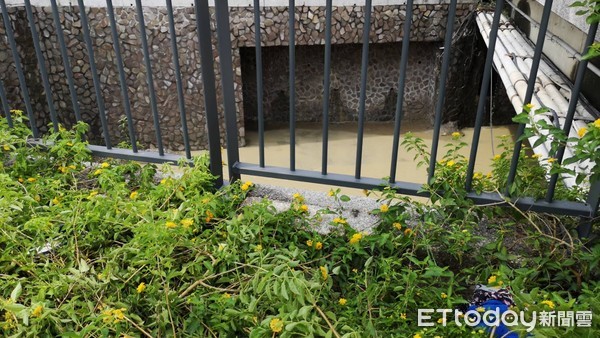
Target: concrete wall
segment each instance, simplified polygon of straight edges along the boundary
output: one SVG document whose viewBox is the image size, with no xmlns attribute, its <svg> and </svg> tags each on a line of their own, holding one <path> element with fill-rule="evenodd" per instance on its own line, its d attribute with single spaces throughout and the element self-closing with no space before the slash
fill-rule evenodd
<svg viewBox="0 0 600 338">
<path fill-rule="evenodd" d="M 585 17 L 575 15 L 577 9 L 568 7 L 573 1 L 558 0 L 560 1 L 554 1 L 553 8 L 549 23 L 548 30 L 560 38 L 577 51 L 582 52 L 589 27 L 585 22 Z M 572 81 L 574 80 L 579 62 L 575 58 L 556 42 L 546 38 L 544 45 L 544 54 L 556 65 L 558 69 Z M 589 70 L 586 74 L 583 93 L 597 109 L 600 109 L 600 93 L 597 89 L 600 85 L 600 78 Z M 523 9 L 528 9 L 533 20 L 540 22 L 542 16 L 544 0 L 522 0 L 520 1 L 514 1 Z M 535 41 L 539 31 L 535 26 L 530 24 L 525 20 L 522 19 L 517 21 L 518 26 L 527 33 L 530 40 Z M 596 35 L 596 41 L 600 41 L 600 30 Z M 599 59 L 592 60 L 597 66 L 600 65 Z M 512 16 L 518 19 L 519 15 L 516 13 Z"/>
</svg>

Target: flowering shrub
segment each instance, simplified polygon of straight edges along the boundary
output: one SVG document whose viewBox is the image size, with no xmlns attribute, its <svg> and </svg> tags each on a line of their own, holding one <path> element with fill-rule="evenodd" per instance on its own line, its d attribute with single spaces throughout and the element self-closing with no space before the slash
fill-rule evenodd
<svg viewBox="0 0 600 338">
<path fill-rule="evenodd" d="M 351 337 L 379 336 L 422 337 L 490 336 L 485 331 L 443 322 L 436 316 L 437 325 L 427 328 L 417 326 L 418 308 L 454 308 L 464 305 L 471 296 L 470 285 L 512 286 L 519 310 L 590 310 L 600 314 L 598 271 L 600 246 L 583 247 L 550 230 L 576 223 L 571 219 L 537 219 L 491 207 L 470 207 L 462 211 L 440 194 L 436 207 L 411 201 L 386 188 L 372 192 L 383 204 L 372 212 L 381 216 L 381 222 L 371 233 L 354 231 L 352 217 L 344 218 L 342 211 L 350 197 L 335 189 L 330 192 L 333 208 L 312 212 L 300 194 L 293 195 L 289 210 L 277 212 L 268 200 L 249 205 L 241 204 L 254 185 L 250 182 L 237 182 L 216 191 L 205 158 L 195 158 L 193 167 L 182 161 L 177 179 L 169 167 L 108 160 L 95 163 L 83 140 L 85 124 L 50 135 L 48 148 L 26 145 L 28 132 L 21 115 L 15 115 L 15 130 L 0 122 L 0 194 L 0 335 L 15 337 L 160 337 L 169 336 L 192 337 L 219 336 L 281 337 L 304 336 Z M 590 328 L 540 328 L 534 331 L 542 337 L 597 336 L 600 332 L 598 321 Z M 458 180 L 465 161 L 452 151 L 439 173 L 448 176 L 449 185 Z M 484 242 L 477 231 L 480 221 L 485 217 L 496 235 Z M 314 230 L 326 214 L 332 214 L 334 230 L 324 235 Z M 521 251 L 512 249 L 504 238 L 517 231 Z M 545 225 L 546 236 L 531 230 L 531 222 Z M 492 180 L 481 176 L 482 190 Z"/>
</svg>

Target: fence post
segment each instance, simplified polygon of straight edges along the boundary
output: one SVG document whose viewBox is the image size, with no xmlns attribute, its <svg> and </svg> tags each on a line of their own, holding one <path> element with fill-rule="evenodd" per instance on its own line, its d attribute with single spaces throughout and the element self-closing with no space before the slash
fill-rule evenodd
<svg viewBox="0 0 600 338">
<path fill-rule="evenodd" d="M 598 209 L 600 205 L 600 180 L 592 183 L 588 194 L 587 203 L 590 208 L 590 217 L 582 217 L 580 224 L 577 229 L 578 235 L 580 239 L 586 238 L 590 235 L 592 228 L 592 224 L 597 216 L 598 218 Z"/>
<path fill-rule="evenodd" d="M 233 182 L 241 178 L 235 167 L 239 161 L 237 121 L 237 114 L 233 78 L 233 74 L 231 37 L 229 19 L 228 0 L 220 0 L 215 2 L 218 48 L 224 106 L 224 112 L 226 128 L 227 153 L 228 157 L 227 162 L 229 173 L 229 180 Z"/>
</svg>

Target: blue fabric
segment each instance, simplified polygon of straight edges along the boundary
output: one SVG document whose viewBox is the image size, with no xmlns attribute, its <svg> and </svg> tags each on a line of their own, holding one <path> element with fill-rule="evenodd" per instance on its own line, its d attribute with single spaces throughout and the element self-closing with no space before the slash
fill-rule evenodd
<svg viewBox="0 0 600 338">
<path fill-rule="evenodd" d="M 483 307 L 487 311 L 491 310 L 492 311 L 498 311 L 500 315 L 509 310 L 509 307 L 503 302 L 495 299 L 491 299 L 484 302 L 480 306 L 474 305 L 469 306 L 468 310 L 472 310 L 476 311 L 477 307 Z M 519 338 L 519 335 L 516 333 L 511 331 L 509 327 L 500 322 L 499 326 L 495 329 L 494 333 L 494 337 L 513 338 Z M 481 320 L 477 327 L 478 328 L 485 329 L 488 334 L 493 330 L 493 327 L 488 326 Z M 488 317 L 488 321 L 493 321 L 492 319 Z"/>
</svg>

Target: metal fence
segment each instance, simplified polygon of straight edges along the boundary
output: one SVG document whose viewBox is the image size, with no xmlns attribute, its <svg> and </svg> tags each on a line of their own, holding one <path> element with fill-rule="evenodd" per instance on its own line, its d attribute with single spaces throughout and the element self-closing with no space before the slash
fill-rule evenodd
<svg viewBox="0 0 600 338">
<path fill-rule="evenodd" d="M 259 151 L 258 164 L 241 162 L 239 156 L 234 89 L 228 1 L 218 0 L 215 4 L 215 23 L 222 85 L 228 161 L 229 180 L 238 180 L 242 174 L 366 189 L 387 184 L 402 194 L 425 196 L 421 184 L 397 181 L 396 177 L 408 59 L 410 44 L 410 29 L 404 29 L 400 66 L 389 179 L 362 177 L 363 145 L 370 24 L 365 24 L 363 32 L 359 111 L 354 176 L 328 172 L 329 101 L 331 80 L 331 35 L 333 0 L 326 0 L 324 80 L 321 171 L 296 170 L 295 66 L 294 15 L 289 15 L 289 112 L 290 148 L 289 167 L 268 166 L 265 162 L 262 56 L 260 43 L 256 44 L 257 111 L 258 117 Z M 157 148 L 156 152 L 138 150 L 126 80 L 112 0 L 106 0 L 107 12 L 112 35 L 124 111 L 127 118 L 127 127 L 132 149 L 114 149 L 110 136 L 88 21 L 83 0 L 78 0 L 77 5 L 81 16 L 83 39 L 87 50 L 105 146 L 90 145 L 95 155 L 152 162 L 176 162 L 181 156 L 164 152 L 149 49 L 146 34 L 141 0 L 135 0 L 147 79 L 151 111 L 154 125 Z M 211 171 L 219 177 L 217 184 L 223 185 L 222 160 L 221 156 L 218 105 L 216 92 L 210 12 L 208 0 L 194 0 L 198 46 L 200 52 Z M 481 87 L 465 183 L 469 198 L 478 204 L 503 203 L 509 194 L 487 193 L 478 194 L 472 191 L 474 168 L 485 111 L 486 94 L 489 90 L 493 58 L 500 18 L 505 2 L 498 0 L 495 4 L 494 16 Z M 590 234 L 591 223 L 597 215 L 600 198 L 600 184 L 596 183 L 591 188 L 586 203 L 553 200 L 558 176 L 552 174 L 546 198 L 541 200 L 530 198 L 514 198 L 513 203 L 521 209 L 583 217 L 582 226 L 578 229 L 581 236 Z M 449 70 L 451 44 L 458 0 L 451 0 L 449 6 L 435 115 L 428 179 L 432 179 L 435 173 L 447 78 Z M 25 107 L 34 137 L 39 137 L 32 105 L 5 0 L 0 0 L 0 7 L 6 33 L 5 39 L 10 47 Z M 178 104 L 186 157 L 190 159 L 191 154 L 174 22 L 172 0 L 166 0 L 169 29 L 177 89 Z M 48 75 L 32 11 L 30 0 L 25 0 L 24 4 L 53 129 L 58 129 L 57 113 L 52 98 Z M 60 22 L 56 0 L 50 0 L 73 110 L 77 121 L 81 119 L 69 56 Z M 553 1 L 547 0 L 540 24 L 531 71 L 528 78 L 525 102 L 531 101 Z M 564 130 L 570 130 L 581 88 L 587 61 L 581 59 L 573 88 Z M 522 142 L 517 140 L 512 158 L 506 192 L 515 180 Z M 0 83 L 0 99 L 5 117 L 11 122 L 4 84 Z M 412 23 L 413 0 L 407 0 L 404 27 L 410 27 Z M 260 27 L 260 0 L 254 0 L 254 27 Z M 598 24 L 592 24 L 582 55 L 593 42 Z M 365 0 L 365 23 L 371 22 L 372 0 Z M 261 29 L 255 29 L 256 41 L 261 41 Z M 519 125 L 517 136 L 524 134 L 525 125 Z M 556 158 L 560 163 L 564 157 L 563 147 Z M 289 0 L 289 10 L 295 9 L 295 0 Z"/>
</svg>

